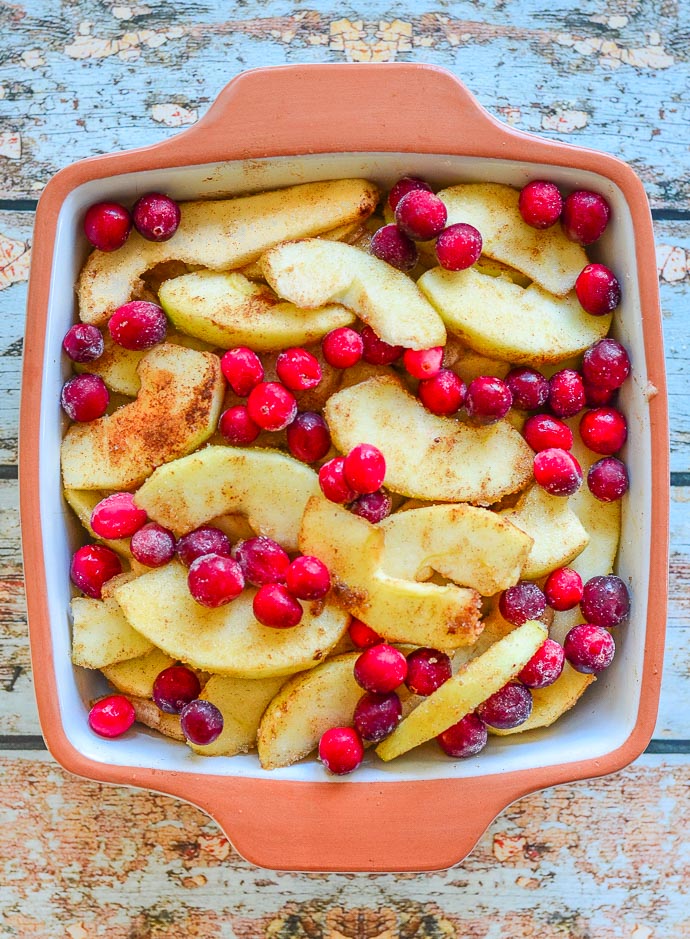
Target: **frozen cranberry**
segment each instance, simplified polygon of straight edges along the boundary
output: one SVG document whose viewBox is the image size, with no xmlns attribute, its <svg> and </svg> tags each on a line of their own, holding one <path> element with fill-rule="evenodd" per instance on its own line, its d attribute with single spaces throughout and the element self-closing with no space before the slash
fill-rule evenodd
<svg viewBox="0 0 690 939">
<path fill-rule="evenodd" d="M 390 495 L 383 490 L 379 490 L 373 493 L 364 494 L 358 497 L 349 508 L 354 514 L 367 520 L 372 524 L 376 524 L 390 515 L 392 508 L 392 501 Z"/>
<path fill-rule="evenodd" d="M 553 448 L 569 450 L 574 442 L 572 432 L 569 426 L 559 419 L 545 414 L 538 414 L 528 418 L 523 428 L 523 435 L 530 447 L 537 452 Z"/>
<path fill-rule="evenodd" d="M 348 627 L 349 636 L 353 644 L 358 648 L 365 649 L 377 644 L 383 642 L 382 637 L 360 620 L 353 618 Z"/>
<path fill-rule="evenodd" d="M 423 350 L 413 350 L 409 349 L 404 352 L 403 359 L 403 363 L 406 369 L 411 376 L 420 380 L 433 378 L 440 373 L 444 350 L 443 347 L 434 347 Z"/>
<path fill-rule="evenodd" d="M 345 457 L 335 457 L 324 464 L 319 470 L 318 476 L 320 488 L 327 499 L 338 504 L 343 504 L 351 502 L 356 498 L 357 494 L 349 485 L 345 478 L 344 471 Z"/>
<path fill-rule="evenodd" d="M 449 656 L 445 653 L 432 648 L 419 648 L 410 653 L 407 657 L 407 676 L 404 683 L 412 693 L 423 696 L 428 696 L 435 691 L 452 676 L 451 662 Z"/>
<path fill-rule="evenodd" d="M 289 426 L 286 433 L 288 448 L 294 457 L 306 463 L 313 463 L 323 458 L 329 451 L 331 444 L 330 434 L 326 422 L 322 416 L 316 412 L 300 412 Z"/>
<path fill-rule="evenodd" d="M 504 381 L 493 376 L 481 376 L 472 380 L 468 388 L 465 404 L 469 417 L 476 423 L 485 425 L 494 423 L 502 419 L 509 412 L 512 402 L 512 393 Z"/>
<path fill-rule="evenodd" d="M 416 189 L 409 192 L 399 200 L 395 210 L 395 220 L 397 225 L 407 236 L 417 241 L 425 241 L 436 237 L 445 227 L 447 220 L 447 209 L 443 202 L 431 192 L 420 189 Z"/>
<path fill-rule="evenodd" d="M 510 729 L 524 723 L 531 715 L 533 703 L 530 690 L 522 684 L 511 682 L 492 695 L 477 708 L 477 715 L 485 724 L 500 729 Z"/>
<path fill-rule="evenodd" d="M 293 391 L 301 391 L 315 388 L 320 382 L 322 378 L 322 372 L 319 362 L 313 355 L 303 348 L 290 348 L 280 353 L 277 358 L 276 365 L 276 371 L 282 383 L 289 389 Z"/>
<path fill-rule="evenodd" d="M 611 455 L 621 449 L 627 438 L 627 423 L 623 414 L 615 408 L 603 407 L 589 411 L 582 417 L 579 426 L 579 430 L 582 441 L 589 449 L 598 454 Z"/>
<path fill-rule="evenodd" d="M 365 693 L 359 700 L 354 710 L 353 723 L 361 738 L 369 742 L 380 742 L 394 730 L 402 717 L 402 706 L 398 696 L 394 691 L 386 694 Z"/>
<path fill-rule="evenodd" d="M 357 659 L 354 666 L 354 677 L 358 684 L 366 690 L 380 694 L 385 694 L 398 688 L 404 681 L 407 675 L 407 662 L 404 654 L 391 645 L 384 643 L 380 643 L 367 648 Z"/>
<path fill-rule="evenodd" d="M 558 679 L 563 670 L 565 658 L 563 647 L 553 639 L 547 639 L 518 674 L 519 681 L 530 689 L 538 689 L 548 687 Z"/>
<path fill-rule="evenodd" d="M 273 431 L 283 430 L 293 421 L 297 413 L 297 404 L 294 395 L 280 383 L 274 382 L 262 382 L 250 392 L 247 404 L 249 415 L 254 422 L 264 430 Z"/>
<path fill-rule="evenodd" d="M 583 358 L 582 370 L 585 381 L 594 386 L 608 390 L 614 390 L 621 386 L 630 373 L 630 361 L 626 349 L 616 340 L 608 337 L 598 341 L 585 352 Z"/>
<path fill-rule="evenodd" d="M 319 758 L 327 770 L 336 775 L 346 775 L 358 768 L 364 758 L 364 748 L 358 733 L 354 728 L 346 727 L 328 729 L 321 737 L 318 748 Z"/>
<path fill-rule="evenodd" d="M 363 360 L 371 364 L 384 365 L 391 364 L 401 357 L 404 351 L 401 346 L 393 346 L 378 337 L 371 327 L 365 326 L 360 334 L 363 345 Z"/>
<path fill-rule="evenodd" d="M 236 543 L 232 553 L 234 558 L 240 566 L 246 581 L 256 586 L 275 583 L 284 583 L 286 573 L 290 565 L 290 560 L 287 554 L 281 546 L 271 538 L 264 536 L 258 536 Z"/>
<path fill-rule="evenodd" d="M 550 573 L 544 585 L 544 592 L 548 605 L 553 609 L 559 611 L 567 611 L 578 605 L 582 598 L 583 586 L 581 576 L 574 570 L 567 567 L 555 569 Z"/>
<path fill-rule="evenodd" d="M 419 397 L 423 404 L 431 413 L 441 416 L 448 416 L 456 413 L 464 403 L 467 395 L 467 387 L 460 377 L 449 369 L 441 369 L 435 377 L 420 382 L 418 389 Z"/>
<path fill-rule="evenodd" d="M 166 195 L 154 192 L 146 194 L 138 199 L 133 208 L 132 213 L 133 223 L 137 230 L 145 239 L 155 242 L 163 242 L 169 240 L 176 232 L 180 222 L 181 215 L 180 210 L 176 202 Z"/>
<path fill-rule="evenodd" d="M 606 389 L 598 387 L 584 381 L 584 386 L 586 403 L 589 408 L 594 408 L 611 404 L 616 396 L 616 389 Z"/>
<path fill-rule="evenodd" d="M 519 626 L 530 620 L 535 620 L 540 618 L 544 612 L 546 605 L 546 600 L 544 594 L 537 584 L 529 581 L 521 581 L 502 592 L 499 601 L 499 609 L 503 618 L 514 625 Z"/>
<path fill-rule="evenodd" d="M 565 637 L 564 646 L 565 657 L 573 669 L 583 674 L 596 674 L 607 668 L 611 663 L 615 654 L 615 644 L 611 635 L 603 628 L 594 624 L 582 623 L 572 628 Z"/>
<path fill-rule="evenodd" d="M 605 457 L 590 466 L 587 477 L 587 484 L 590 491 L 599 501 L 607 503 L 620 499 L 629 489 L 629 477 L 624 463 L 615 457 Z"/>
<path fill-rule="evenodd" d="M 188 585 L 191 595 L 197 603 L 206 607 L 215 608 L 225 605 L 235 599 L 242 592 L 245 582 L 241 568 L 235 560 L 224 555 L 209 553 L 196 558 L 189 567 L 188 580 Z"/>
<path fill-rule="evenodd" d="M 340 327 L 328 333 L 322 341 L 322 351 L 325 361 L 334 368 L 345 369 L 358 363 L 362 357 L 364 346 L 362 336 L 354 330 L 348 327 Z"/>
<path fill-rule="evenodd" d="M 105 414 L 109 403 L 109 392 L 103 380 L 98 376 L 86 373 L 70 378 L 62 388 L 61 397 L 61 406 L 70 419 L 80 422 L 88 422 L 99 418 Z"/>
<path fill-rule="evenodd" d="M 418 190 L 423 190 L 427 192 L 432 192 L 431 186 L 423 180 L 417 177 L 405 176 L 396 182 L 391 189 L 389 194 L 388 201 L 390 207 L 394 212 L 400 200 L 411 191 Z"/>
<path fill-rule="evenodd" d="M 584 387 L 581 374 L 572 369 L 563 369 L 552 376 L 549 382 L 549 406 L 555 415 L 565 418 L 573 416 L 583 409 L 585 405 Z"/>
<path fill-rule="evenodd" d="M 130 549 L 133 557 L 141 563 L 149 567 L 157 568 L 169 562 L 175 556 L 175 538 L 169 530 L 154 522 L 149 522 L 133 534 L 130 543 Z"/>
<path fill-rule="evenodd" d="M 384 261 L 393 267 L 403 272 L 408 272 L 414 268 L 418 260 L 418 251 L 413 241 L 394 224 L 389 224 L 378 229 L 372 237 L 369 249 L 372 255 Z"/>
<path fill-rule="evenodd" d="M 155 703 L 160 710 L 169 713 L 179 714 L 185 706 L 198 697 L 201 687 L 197 675 L 190 669 L 181 665 L 176 665 L 167 668 L 160 672 L 154 681 L 152 696 Z"/>
<path fill-rule="evenodd" d="M 386 461 L 380 450 L 371 444 L 363 443 L 353 448 L 347 455 L 344 462 L 344 474 L 346 482 L 357 494 L 375 493 L 383 483 L 386 470 Z"/>
<path fill-rule="evenodd" d="M 84 231 L 89 242 L 98 249 L 105 252 L 115 251 L 124 245 L 129 235 L 132 223 L 129 211 L 122 205 L 111 202 L 102 202 L 91 206 L 87 211 L 84 220 Z"/>
<path fill-rule="evenodd" d="M 118 492 L 107 496 L 94 507 L 90 519 L 91 528 L 99 537 L 113 539 L 129 537 L 146 523 L 147 519 L 146 511 L 137 507 L 132 494 L 127 492 Z"/>
<path fill-rule="evenodd" d="M 70 360 L 79 363 L 84 363 L 96 360 L 104 353 L 104 341 L 103 336 L 99 329 L 92 325 L 79 323 L 72 326 L 64 336 L 62 344 L 63 349 Z"/>
<path fill-rule="evenodd" d="M 526 367 L 516 367 L 511 370 L 506 377 L 505 381 L 513 397 L 513 406 L 523 410 L 535 410 L 546 404 L 549 396 L 549 382 L 542 373 L 534 369 Z"/>
<path fill-rule="evenodd" d="M 246 406 L 236 405 L 224 411 L 220 416 L 218 428 L 222 436 L 233 446 L 245 446 L 251 444 L 259 435 L 261 429 L 252 419 Z"/>
<path fill-rule="evenodd" d="M 583 478 L 582 470 L 578 461 L 569 451 L 554 448 L 541 451 L 535 455 L 533 468 L 536 481 L 551 495 L 564 497 L 572 495 L 579 489 Z"/>
<path fill-rule="evenodd" d="M 261 361 L 257 354 L 247 347 L 236 347 L 225 352 L 221 359 L 221 369 L 226 380 L 235 394 L 241 397 L 247 397 L 254 388 L 264 379 L 264 369 Z"/>
<path fill-rule="evenodd" d="M 72 558 L 70 568 L 70 577 L 72 581 L 84 594 L 93 599 L 101 599 L 103 585 L 113 577 L 122 573 L 122 564 L 116 553 L 106 546 L 91 544 L 78 548 Z"/>
<path fill-rule="evenodd" d="M 96 702 L 92 707 L 88 716 L 88 722 L 91 729 L 100 736 L 108 738 L 114 738 L 120 736 L 130 729 L 135 720 L 135 709 L 131 702 L 123 695 L 111 695 Z"/>
<path fill-rule="evenodd" d="M 583 615 L 588 622 L 607 628 L 617 626 L 628 616 L 630 608 L 630 599 L 628 591 L 622 580 L 614 575 L 601 575 L 590 579 L 584 586 L 581 607 Z"/>
<path fill-rule="evenodd" d="M 611 270 L 602 264 L 589 264 L 582 271 L 575 282 L 575 289 L 578 300 L 583 309 L 591 315 L 602 316 L 611 312 L 619 305 L 621 298 L 621 290 L 619 282 Z"/>
<path fill-rule="evenodd" d="M 285 629 L 295 627 L 302 620 L 303 610 L 301 604 L 294 598 L 282 584 L 270 583 L 260 587 L 254 597 L 253 604 L 253 612 L 258 622 L 267 627 Z"/>
<path fill-rule="evenodd" d="M 477 261 L 482 253 L 483 241 L 480 232 L 472 225 L 465 223 L 457 223 L 445 228 L 438 236 L 436 243 L 436 255 L 441 267 L 450 271 L 459 271 L 467 269 Z"/>
<path fill-rule="evenodd" d="M 556 185 L 550 182 L 542 180 L 534 180 L 526 185 L 521 191 L 518 202 L 519 211 L 524 221 L 533 228 L 541 230 L 551 227 L 560 217 L 563 205 L 562 197 Z"/>
<path fill-rule="evenodd" d="M 606 200 L 597 193 L 579 190 L 570 194 L 564 201 L 561 217 L 561 221 L 564 233 L 569 240 L 584 246 L 591 244 L 601 236 L 606 228 L 611 214 L 610 208 Z"/>
<path fill-rule="evenodd" d="M 197 699 L 185 705 L 180 714 L 180 726 L 187 740 L 198 746 L 205 746 L 215 741 L 222 732 L 224 724 L 223 716 L 220 710 L 208 700 Z"/>
<path fill-rule="evenodd" d="M 330 591 L 331 580 L 328 568 L 318 558 L 311 556 L 299 556 L 289 566 L 285 575 L 285 580 L 287 588 L 294 597 L 304 600 L 317 600 L 323 598 Z"/>
<path fill-rule="evenodd" d="M 216 554 L 229 557 L 231 553 L 231 546 L 227 535 L 219 529 L 211 526 L 202 526 L 182 536 L 177 542 L 176 549 L 179 559 L 185 566 L 190 567 L 194 560 L 206 554 Z"/>
<path fill-rule="evenodd" d="M 436 737 L 442 750 L 449 756 L 456 758 L 465 758 L 476 755 L 486 746 L 488 739 L 488 734 L 486 726 L 474 713 L 470 713 Z"/>
<path fill-rule="evenodd" d="M 127 303 L 117 308 L 108 321 L 108 327 L 111 337 L 115 343 L 129 350 L 137 351 L 148 349 L 165 340 L 167 332 L 167 319 L 164 311 L 160 306 L 152 302 L 135 300 Z"/>
</svg>

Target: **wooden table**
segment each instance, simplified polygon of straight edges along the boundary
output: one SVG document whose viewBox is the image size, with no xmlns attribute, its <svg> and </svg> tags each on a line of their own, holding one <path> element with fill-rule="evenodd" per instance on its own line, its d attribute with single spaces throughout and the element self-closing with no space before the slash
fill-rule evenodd
<svg viewBox="0 0 690 939">
<path fill-rule="evenodd" d="M 690 358 L 686 335 L 690 294 L 690 179 L 687 34 L 689 5 L 682 0 L 651 4 L 637 0 L 455 3 L 369 0 L 355 16 L 331 0 L 183 4 L 28 0 L 2 7 L 4 64 L 0 87 L 0 579 L 0 761 L 0 934 L 14 937 L 144 939 L 184 937 L 423 937 L 657 939 L 690 935 L 690 852 L 683 826 L 690 809 L 690 656 L 689 552 L 690 531 L 690 407 L 686 393 Z M 448 67 L 461 76 L 491 112 L 519 128 L 609 151 L 631 162 L 645 182 L 655 217 L 672 415 L 671 603 L 662 700 L 654 741 L 635 765 L 610 778 L 564 786 L 520 800 L 495 821 L 468 860 L 452 871 L 423 875 L 275 875 L 246 864 L 202 812 L 172 799 L 80 781 L 64 773 L 45 752 L 35 712 L 26 631 L 17 503 L 17 421 L 25 298 L 34 203 L 52 172 L 81 157 L 157 141 L 196 121 L 226 82 L 240 70 L 262 64 L 343 61 L 427 61 Z"/>
</svg>

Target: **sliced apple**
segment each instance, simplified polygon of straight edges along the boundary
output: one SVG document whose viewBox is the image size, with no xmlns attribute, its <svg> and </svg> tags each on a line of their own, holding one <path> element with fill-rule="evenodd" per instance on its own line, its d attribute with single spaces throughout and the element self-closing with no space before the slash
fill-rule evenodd
<svg viewBox="0 0 690 939">
<path fill-rule="evenodd" d="M 120 692 L 140 698 L 151 698 L 153 693 L 153 685 L 156 678 L 163 670 L 175 664 L 175 660 L 168 656 L 159 649 L 155 648 L 143 655 L 117 663 L 102 667 L 101 670 L 110 683 Z"/>
<path fill-rule="evenodd" d="M 542 689 L 531 689 L 533 707 L 530 717 L 522 724 L 514 728 L 505 730 L 489 727 L 489 732 L 494 735 L 503 736 L 521 733 L 538 728 L 551 726 L 554 722 L 575 705 L 584 692 L 597 678 L 593 675 L 588 675 L 577 672 L 566 661 L 563 671 L 554 684 Z"/>
<path fill-rule="evenodd" d="M 184 734 L 181 728 L 179 715 L 162 712 L 152 700 L 142 697 L 128 696 L 134 708 L 136 721 L 170 738 L 181 741 L 185 740 Z"/>
<path fill-rule="evenodd" d="M 99 600 L 83 597 L 75 597 L 71 604 L 73 626 L 72 635 L 72 660 L 75 665 L 91 668 L 100 668 L 140 656 L 152 651 L 153 644 L 132 627 L 121 611 L 117 603 L 112 600 Z"/>
<path fill-rule="evenodd" d="M 131 563 L 132 557 L 128 538 L 114 539 L 102 539 L 98 537 L 91 527 L 90 519 L 94 508 L 107 494 L 98 490 L 83 490 L 66 488 L 63 492 L 64 498 L 90 536 L 95 540 L 109 547 L 122 557 Z"/>
</svg>

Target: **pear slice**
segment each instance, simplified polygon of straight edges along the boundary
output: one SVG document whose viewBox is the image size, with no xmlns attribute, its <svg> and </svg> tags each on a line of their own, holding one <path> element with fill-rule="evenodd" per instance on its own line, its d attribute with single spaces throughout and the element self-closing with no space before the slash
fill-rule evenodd
<svg viewBox="0 0 690 939">
<path fill-rule="evenodd" d="M 72 660 L 75 665 L 91 668 L 98 668 L 138 657 L 151 651 L 154 645 L 131 626 L 114 600 L 100 600 L 83 597 L 75 597 L 71 603 L 73 625 L 72 636 Z"/>
<path fill-rule="evenodd" d="M 533 452 L 519 433 L 504 420 L 487 427 L 477 427 L 453 419 L 433 415 L 395 379 L 383 377 L 370 379 L 332 395 L 324 410 L 334 444 L 344 454 L 363 441 L 378 447 L 386 459 L 385 486 L 406 496 L 433 501 L 464 502 L 490 504 L 524 487 L 532 476 Z"/>
<path fill-rule="evenodd" d="M 175 661 L 159 649 L 154 648 L 143 655 L 117 663 L 102 667 L 101 670 L 110 683 L 120 692 L 140 698 L 151 698 L 153 694 L 153 687 L 156 677 L 165 669 L 174 665 Z"/>
<path fill-rule="evenodd" d="M 445 345 L 446 333 L 442 320 L 411 279 L 399 270 L 353 246 L 338 242 L 311 239 L 279 245 L 266 253 L 261 261 L 266 279 L 278 295 L 304 308 L 314 309 L 328 303 L 339 303 L 356 313 L 382 339 L 391 344 L 413 349 L 422 349 Z"/>
</svg>

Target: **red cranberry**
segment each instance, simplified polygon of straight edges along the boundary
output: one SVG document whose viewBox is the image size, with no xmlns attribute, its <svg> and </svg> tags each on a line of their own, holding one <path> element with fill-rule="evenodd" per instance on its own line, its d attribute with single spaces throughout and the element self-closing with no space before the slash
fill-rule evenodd
<svg viewBox="0 0 690 939">
<path fill-rule="evenodd" d="M 207 554 L 216 554 L 229 557 L 231 553 L 230 541 L 225 533 L 219 529 L 211 526 L 202 526 L 181 537 L 177 542 L 176 549 L 179 560 L 188 568 L 197 558 Z"/>
<path fill-rule="evenodd" d="M 87 596 L 94 599 L 101 599 L 103 585 L 113 577 L 122 573 L 122 564 L 117 554 L 109 548 L 101 545 L 89 544 L 78 549 L 72 557 L 70 568 L 70 577 L 73 583 Z"/>
<path fill-rule="evenodd" d="M 465 403 L 468 415 L 476 423 L 485 425 L 494 423 L 502 419 L 509 412 L 512 402 L 512 395 L 506 383 L 500 379 L 493 376 L 481 376 L 474 379 L 469 385 Z"/>
<path fill-rule="evenodd" d="M 312 556 L 299 556 L 289 566 L 285 575 L 285 580 L 288 591 L 296 598 L 304 600 L 317 600 L 323 598 L 329 592 L 331 584 L 330 573 L 326 565 L 317 558 Z"/>
<path fill-rule="evenodd" d="M 306 463 L 313 463 L 323 458 L 329 451 L 331 444 L 330 434 L 326 422 L 322 416 L 316 412 L 300 412 L 287 429 L 287 442 L 289 450 L 294 457 Z"/>
<path fill-rule="evenodd" d="M 582 418 L 579 425 L 580 436 L 583 442 L 589 449 L 598 454 L 611 455 L 621 449 L 627 438 L 627 423 L 623 414 L 615 408 L 602 407 L 588 412 Z"/>
<path fill-rule="evenodd" d="M 280 383 L 274 382 L 262 382 L 253 389 L 249 395 L 247 404 L 249 415 L 254 422 L 264 430 L 273 431 L 283 430 L 293 421 L 297 413 L 297 405 L 294 395 Z"/>
<path fill-rule="evenodd" d="M 561 219 L 563 230 L 568 239 L 583 246 L 589 245 L 601 237 L 608 224 L 611 212 L 607 202 L 600 194 L 589 191 L 575 191 L 566 198 L 563 204 Z"/>
<path fill-rule="evenodd" d="M 103 336 L 99 329 L 92 325 L 79 323 L 72 326 L 64 336 L 62 344 L 63 349 L 70 360 L 79 363 L 84 363 L 96 360 L 104 353 L 104 341 Z"/>
<path fill-rule="evenodd" d="M 259 435 L 261 429 L 252 419 L 246 406 L 236 405 L 224 411 L 220 416 L 218 428 L 222 436 L 233 446 L 246 446 L 252 443 Z"/>
<path fill-rule="evenodd" d="M 101 500 L 93 509 L 90 520 L 91 527 L 98 537 L 110 539 L 124 538 L 132 535 L 147 522 L 146 511 L 137 507 L 132 494 L 127 492 L 118 492 L 110 495 Z"/>
<path fill-rule="evenodd" d="M 492 695 L 477 708 L 477 715 L 485 724 L 500 729 L 508 729 L 518 726 L 526 721 L 531 715 L 533 703 L 530 690 L 522 684 L 511 682 Z"/>
<path fill-rule="evenodd" d="M 621 386 L 630 373 L 630 360 L 624 347 L 614 339 L 608 337 L 598 341 L 584 353 L 582 368 L 584 379 L 591 385 L 608 390 L 615 390 Z"/>
<path fill-rule="evenodd" d="M 124 245 L 129 235 L 132 223 L 129 211 L 122 205 L 110 202 L 102 202 L 91 206 L 87 211 L 84 220 L 84 231 L 89 242 L 98 249 L 105 252 L 115 251 Z"/>
<path fill-rule="evenodd" d="M 441 369 L 436 376 L 430 379 L 421 381 L 418 387 L 419 397 L 423 404 L 431 413 L 441 416 L 448 416 L 456 413 L 464 403 L 467 395 L 467 388 L 464 382 L 452 371 L 448 369 Z"/>
<path fill-rule="evenodd" d="M 152 696 L 158 708 L 166 713 L 179 714 L 185 706 L 198 697 L 201 687 L 197 675 L 190 669 L 181 665 L 175 665 L 167 668 L 160 672 L 154 681 Z"/>
<path fill-rule="evenodd" d="M 165 340 L 167 332 L 167 319 L 163 310 L 159 305 L 146 301 L 135 300 L 120 306 L 112 315 L 108 323 L 108 327 L 111 337 L 115 343 L 129 350 L 139 351 L 150 348 L 160 342 Z"/>
<path fill-rule="evenodd" d="M 365 326 L 360 334 L 363 345 L 363 359 L 370 364 L 385 365 L 391 364 L 401 357 L 404 351 L 401 346 L 393 346 L 378 337 L 371 327 Z"/>
<path fill-rule="evenodd" d="M 581 577 L 574 569 L 564 567 L 555 570 L 550 573 L 544 585 L 544 592 L 548 606 L 557 611 L 567 611 L 578 605 L 582 598 L 583 586 Z"/>
<path fill-rule="evenodd" d="M 550 686 L 558 679 L 563 670 L 565 658 L 563 647 L 557 642 L 547 638 L 543 644 L 519 673 L 518 678 L 525 686 L 531 689 L 538 689 Z"/>
<path fill-rule="evenodd" d="M 456 758 L 465 758 L 476 755 L 486 746 L 488 739 L 488 734 L 486 726 L 474 713 L 470 713 L 436 737 L 442 750 L 449 756 Z"/>
<path fill-rule="evenodd" d="M 358 648 L 365 649 L 377 644 L 383 642 L 382 637 L 360 620 L 353 618 L 348 627 L 349 636 L 353 644 Z"/>
<path fill-rule="evenodd" d="M 629 490 L 629 477 L 624 463 L 615 457 L 605 457 L 590 466 L 587 477 L 587 484 L 590 491 L 598 500 L 607 503 L 620 499 Z"/>
<path fill-rule="evenodd" d="M 443 347 L 434 347 L 423 350 L 413 350 L 409 349 L 404 352 L 403 359 L 403 363 L 406 369 L 411 376 L 420 380 L 433 378 L 440 373 L 444 350 Z"/>
<path fill-rule="evenodd" d="M 336 775 L 345 775 L 358 768 L 364 758 L 364 748 L 358 733 L 353 727 L 330 728 L 321 737 L 318 750 L 319 758 L 327 770 Z"/>
<path fill-rule="evenodd" d="M 483 241 L 481 234 L 474 226 L 466 223 L 457 223 L 445 228 L 438 236 L 436 243 L 436 254 L 441 267 L 450 271 L 459 271 L 467 269 L 477 261 L 482 253 Z"/>
<path fill-rule="evenodd" d="M 549 406 L 555 415 L 566 418 L 573 416 L 583 409 L 585 405 L 584 387 L 581 375 L 573 369 L 563 369 L 552 376 L 549 382 Z"/>
<path fill-rule="evenodd" d="M 392 508 L 392 501 L 390 495 L 383 490 L 379 490 L 373 493 L 364 494 L 358 497 L 350 506 L 350 510 L 356 515 L 365 519 L 372 524 L 376 524 L 390 515 Z"/>
<path fill-rule="evenodd" d="M 357 493 L 351 488 L 346 480 L 344 473 L 345 457 L 335 457 L 324 464 L 319 470 L 318 476 L 320 488 L 327 499 L 338 504 L 352 502 L 356 497 Z"/>
<path fill-rule="evenodd" d="M 621 298 L 621 290 L 619 282 L 611 270 L 602 264 L 589 264 L 582 271 L 575 282 L 575 290 L 580 304 L 585 311 L 592 315 L 603 316 L 613 311 L 619 305 Z"/>
<path fill-rule="evenodd" d="M 383 483 L 386 470 L 385 458 L 379 449 L 370 444 L 362 443 L 353 448 L 347 455 L 344 462 L 344 474 L 346 482 L 357 494 L 375 493 Z"/>
<path fill-rule="evenodd" d="M 535 455 L 533 468 L 536 481 L 551 495 L 564 497 L 572 495 L 579 489 L 583 478 L 582 470 L 578 461 L 569 451 L 555 448 L 551 448 L 540 452 Z"/>
<path fill-rule="evenodd" d="M 180 714 L 180 722 L 181 728 L 187 740 L 198 746 L 208 745 L 216 740 L 222 732 L 224 724 L 223 716 L 220 710 L 208 700 L 197 699 L 184 706 Z"/>
<path fill-rule="evenodd" d="M 301 604 L 294 598 L 282 584 L 270 583 L 260 587 L 254 597 L 253 604 L 253 612 L 258 622 L 267 627 L 285 629 L 295 627 L 302 620 L 303 610 Z"/>
<path fill-rule="evenodd" d="M 100 736 L 108 738 L 114 738 L 120 736 L 130 729 L 135 720 L 135 709 L 131 702 L 123 695 L 111 695 L 96 702 L 92 707 L 88 716 L 88 722 L 91 729 Z"/>
<path fill-rule="evenodd" d="M 596 674 L 607 668 L 612 662 L 615 652 L 615 644 L 611 635 L 603 628 L 594 624 L 582 623 L 572 628 L 565 637 L 564 646 L 565 657 L 573 669 L 583 674 Z"/>
<path fill-rule="evenodd" d="M 154 192 L 142 196 L 135 204 L 132 211 L 133 224 L 144 239 L 155 242 L 163 242 L 169 240 L 176 232 L 180 222 L 181 214 L 177 203 L 166 195 Z"/>
<path fill-rule="evenodd" d="M 562 197 L 556 185 L 550 182 L 542 180 L 534 180 L 526 185 L 521 191 L 518 202 L 519 211 L 524 221 L 533 228 L 541 230 L 551 227 L 560 217 L 563 205 Z"/>
<path fill-rule="evenodd" d="M 432 192 L 431 186 L 423 180 L 417 177 L 405 176 L 396 182 L 391 189 L 389 195 L 388 200 L 390 208 L 395 211 L 400 200 L 411 191 L 418 190 L 423 190 L 428 192 Z"/>
<path fill-rule="evenodd" d="M 535 620 L 540 618 L 544 612 L 546 605 L 546 600 L 544 594 L 537 584 L 527 581 L 521 581 L 502 592 L 499 601 L 499 609 L 503 618 L 514 625 L 519 626 L 530 620 Z"/>
<path fill-rule="evenodd" d="M 594 408 L 611 404 L 616 396 L 616 389 L 605 389 L 592 385 L 584 380 L 584 386 L 586 403 L 589 408 Z"/>
<path fill-rule="evenodd" d="M 290 560 L 287 554 L 281 546 L 271 538 L 264 536 L 258 536 L 237 543 L 233 551 L 233 556 L 241 568 L 246 581 L 256 586 L 275 583 L 284 583 L 286 573 L 290 565 Z"/>
<path fill-rule="evenodd" d="M 242 592 L 245 583 L 242 571 L 238 563 L 227 556 L 209 553 L 196 558 L 189 567 L 188 580 L 188 585 L 191 595 L 197 603 L 206 607 L 215 608 L 225 605 L 235 599 Z"/>
<path fill-rule="evenodd" d="M 538 414 L 528 418 L 523 428 L 523 435 L 530 447 L 537 452 L 553 448 L 569 450 L 573 444 L 573 434 L 569 426 L 559 419 L 545 414 Z"/>
<path fill-rule="evenodd" d="M 358 363 L 362 357 L 364 346 L 362 336 L 354 330 L 348 327 L 340 327 L 328 333 L 322 341 L 322 351 L 325 361 L 333 367 L 342 369 L 350 367 Z"/>
<path fill-rule="evenodd" d="M 428 696 L 435 691 L 451 677 L 452 671 L 450 658 L 446 653 L 430 648 L 419 648 L 410 653 L 407 657 L 407 676 L 404 683 L 412 693 L 423 696 Z"/>
<path fill-rule="evenodd" d="M 235 394 L 241 397 L 247 397 L 254 388 L 263 381 L 264 373 L 264 368 L 258 355 L 247 347 L 236 347 L 225 352 L 221 359 L 221 369 L 226 380 Z"/>
<path fill-rule="evenodd" d="M 61 404 L 64 411 L 73 421 L 86 422 L 97 419 L 105 414 L 109 403 L 109 392 L 103 380 L 98 376 L 86 373 L 74 377 L 68 380 L 62 388 L 61 397 Z"/>
<path fill-rule="evenodd" d="M 393 267 L 403 272 L 408 272 L 414 268 L 418 260 L 418 251 L 413 241 L 394 224 L 389 224 L 378 229 L 372 237 L 369 250 L 373 256 L 384 261 Z"/>
<path fill-rule="evenodd" d="M 630 599 L 628 591 L 622 580 L 614 575 L 601 575 L 590 579 L 584 586 L 581 607 L 582 612 L 587 621 L 596 625 L 608 628 L 617 626 L 628 616 L 630 608 Z"/>
<path fill-rule="evenodd" d="M 380 742 L 394 730 L 402 717 L 402 706 L 398 696 L 394 691 L 386 694 L 365 693 L 359 700 L 354 711 L 353 722 L 356 729 L 362 739 L 369 742 Z"/>
<path fill-rule="evenodd" d="M 407 662 L 404 654 L 391 645 L 384 643 L 380 643 L 367 648 L 357 659 L 354 666 L 354 676 L 357 683 L 367 691 L 381 694 L 385 694 L 396 689 L 403 683 L 407 675 Z"/>
<path fill-rule="evenodd" d="M 516 367 L 511 370 L 506 377 L 505 381 L 513 397 L 513 406 L 523 410 L 535 410 L 546 404 L 549 396 L 549 382 L 542 373 L 534 369 L 526 367 Z"/>
<path fill-rule="evenodd" d="M 436 237 L 445 227 L 447 220 L 447 209 L 443 202 L 431 192 L 420 189 L 415 189 L 407 193 L 398 203 L 395 210 L 395 220 L 397 225 L 407 236 L 417 241 L 426 241 Z"/>
<path fill-rule="evenodd" d="M 318 360 L 310 353 L 302 348 L 290 348 L 280 353 L 277 358 L 276 365 L 276 371 L 282 383 L 292 391 L 301 391 L 315 388 L 320 382 L 322 378 L 322 372 Z"/>
<path fill-rule="evenodd" d="M 169 530 L 154 522 L 150 522 L 135 532 L 130 541 L 130 548 L 133 558 L 146 566 L 156 568 L 168 563 L 175 556 L 175 538 Z"/>
</svg>

